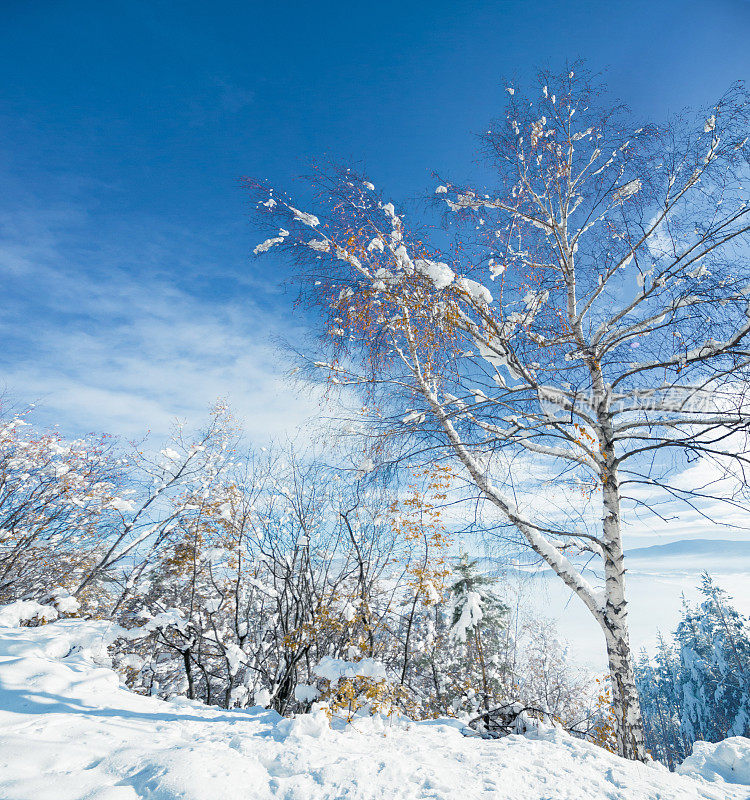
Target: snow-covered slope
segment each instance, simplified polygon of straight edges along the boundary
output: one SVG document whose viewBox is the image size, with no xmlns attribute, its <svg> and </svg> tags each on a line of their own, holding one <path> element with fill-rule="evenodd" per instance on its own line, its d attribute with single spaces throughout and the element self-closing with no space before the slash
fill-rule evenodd
<svg viewBox="0 0 750 800">
<path fill-rule="evenodd" d="M 323 712 L 288 720 L 262 708 L 227 712 L 184 700 L 167 702 L 135 695 L 122 688 L 115 673 L 94 663 L 105 655 L 112 628 L 105 623 L 64 620 L 36 628 L 0 628 L 0 799 L 7 800 L 230 800 L 353 798 L 420 798 L 473 800 L 477 798 L 541 800 L 547 798 L 640 800 L 739 799 L 748 797 L 749 788 L 724 782 L 718 773 L 706 771 L 711 748 L 703 754 L 698 770 L 717 779 L 671 774 L 662 768 L 626 762 L 556 730 L 536 739 L 513 736 L 497 742 L 462 737 L 456 720 L 428 723 L 392 722 L 367 717 L 341 730 L 331 730 Z M 750 740 L 741 740 L 735 746 L 741 760 L 750 752 Z"/>
</svg>

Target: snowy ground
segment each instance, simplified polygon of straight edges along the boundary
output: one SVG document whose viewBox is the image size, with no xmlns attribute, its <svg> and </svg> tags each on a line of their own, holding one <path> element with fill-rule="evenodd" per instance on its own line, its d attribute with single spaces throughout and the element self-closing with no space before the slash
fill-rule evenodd
<svg viewBox="0 0 750 800">
<path fill-rule="evenodd" d="M 114 672 L 93 663 L 102 657 L 109 629 L 107 623 L 66 620 L 35 628 L 0 628 L 0 799 L 7 800 L 230 800 L 353 798 L 405 799 L 409 798 L 521 800 L 609 798 L 620 800 L 748 799 L 750 787 L 726 783 L 719 775 L 750 781 L 750 740 L 728 740 L 718 759 L 711 746 L 696 757 L 696 769 L 715 780 L 709 781 L 695 775 L 674 775 L 662 768 L 627 762 L 554 730 L 537 739 L 514 736 L 496 742 L 462 737 L 456 721 L 417 723 L 362 719 L 342 730 L 331 730 L 323 713 L 286 720 L 265 709 L 227 712 L 183 700 L 165 702 L 132 694 L 121 687 Z"/>
</svg>

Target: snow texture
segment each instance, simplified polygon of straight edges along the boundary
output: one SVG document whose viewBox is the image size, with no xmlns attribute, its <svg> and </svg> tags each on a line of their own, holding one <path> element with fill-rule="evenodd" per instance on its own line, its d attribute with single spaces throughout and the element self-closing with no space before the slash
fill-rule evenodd
<svg viewBox="0 0 750 800">
<path fill-rule="evenodd" d="M 317 227 L 319 224 L 319 220 L 317 216 L 306 212 L 301 211 L 291 206 L 288 206 L 290 212 L 291 211 L 295 219 L 310 227 Z"/>
<path fill-rule="evenodd" d="M 0 608 L 0 627 L 15 627 L 27 622 L 35 620 L 40 621 L 51 621 L 57 619 L 58 613 L 56 608 L 46 605 L 41 604 L 33 600 L 19 600 Z"/>
<path fill-rule="evenodd" d="M 320 692 L 313 686 L 305 684 L 299 684 L 295 687 L 294 694 L 295 699 L 302 702 L 312 702 L 318 699 Z"/>
<path fill-rule="evenodd" d="M 481 620 L 483 616 L 481 605 L 481 595 L 475 591 L 467 591 L 462 610 L 459 618 L 451 629 L 451 635 L 460 642 L 465 642 L 467 637 L 467 631 L 477 626 Z"/>
<path fill-rule="evenodd" d="M 475 302 L 490 305 L 493 301 L 493 297 L 489 290 L 481 284 L 473 280 L 466 278 L 461 278 L 456 284 L 469 295 Z"/>
<path fill-rule="evenodd" d="M 270 248 L 279 244 L 283 243 L 285 237 L 276 237 L 270 238 L 258 245 L 254 248 L 253 253 L 257 255 L 263 252 L 267 252 Z"/>
<path fill-rule="evenodd" d="M 455 280 L 455 274 L 447 264 L 426 259 L 419 259 L 414 262 L 415 268 L 424 275 L 431 280 L 435 287 L 438 291 L 443 289 L 450 285 Z"/>
<path fill-rule="evenodd" d="M 534 738 L 517 734 L 495 742 L 463 737 L 458 720 L 440 719 L 422 723 L 377 717 L 357 717 L 350 726 L 335 719 L 331 727 L 323 710 L 289 719 L 259 707 L 229 711 L 176 697 L 169 702 L 133 694 L 122 687 L 116 674 L 106 667 L 106 645 L 123 631 L 107 622 L 66 619 L 37 627 L 0 628 L 0 796 L 5 800 L 319 800 L 348 797 L 371 800 L 455 800 L 538 798 L 569 800 L 739 800 L 747 797 L 747 788 L 722 781 L 728 774 L 722 745 L 709 745 L 701 752 L 702 762 L 682 775 L 670 774 L 665 768 L 628 762 L 555 729 L 544 729 Z M 726 743 L 746 765 L 750 741 L 734 739 Z M 711 781 L 700 777 L 710 761 Z M 4 621 L 20 612 L 2 610 Z"/>
<path fill-rule="evenodd" d="M 325 656 L 313 670 L 314 674 L 335 684 L 342 679 L 349 678 L 364 677 L 378 680 L 387 678 L 384 665 L 372 658 L 364 658 L 358 661 L 346 661 L 329 656 Z"/>
<path fill-rule="evenodd" d="M 745 785 L 750 787 L 750 739 L 743 737 L 735 736 L 716 743 L 702 741 L 694 742 L 692 755 L 677 767 L 677 772 L 684 775 L 699 776 L 707 780 Z"/>
</svg>

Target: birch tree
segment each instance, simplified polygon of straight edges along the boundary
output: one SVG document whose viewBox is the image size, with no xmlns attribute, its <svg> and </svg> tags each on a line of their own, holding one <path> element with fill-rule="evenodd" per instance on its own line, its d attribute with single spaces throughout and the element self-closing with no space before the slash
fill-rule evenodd
<svg viewBox="0 0 750 800">
<path fill-rule="evenodd" d="M 421 229 L 363 176 L 345 168 L 321 171 L 315 179 L 318 206 L 313 214 L 267 184 L 252 182 L 259 214 L 272 231 L 255 253 L 277 248 L 292 254 L 301 282 L 301 301 L 320 310 L 322 345 L 312 361 L 331 385 L 360 390 L 359 418 L 370 421 L 372 459 L 446 459 L 580 600 L 603 630 L 611 676 L 619 755 L 640 760 L 647 758 L 629 638 L 622 533 L 629 514 L 657 508 L 658 497 L 684 501 L 696 509 L 717 494 L 733 509 L 745 509 L 745 490 L 750 272 L 748 268 L 748 96 L 738 84 L 711 108 L 659 126 L 634 123 L 624 106 L 610 105 L 592 77 L 575 68 L 555 77 L 544 72 L 528 96 L 509 85 L 505 117 L 483 134 L 484 152 L 496 178 L 491 186 L 462 185 L 439 176 L 434 200 L 446 211 L 442 224 Z M 552 513 L 552 504 L 521 502 L 522 488 L 530 483 L 581 502 L 570 514 Z M 582 558 L 598 563 L 598 574 L 582 569 Z"/>
</svg>

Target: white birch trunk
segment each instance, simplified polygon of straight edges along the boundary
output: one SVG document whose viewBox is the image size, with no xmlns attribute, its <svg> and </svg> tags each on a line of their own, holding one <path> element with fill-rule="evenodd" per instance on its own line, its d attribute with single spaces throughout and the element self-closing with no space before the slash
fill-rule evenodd
<svg viewBox="0 0 750 800">
<path fill-rule="evenodd" d="M 607 469 L 602 481 L 603 501 L 603 534 L 605 597 L 605 605 L 603 613 L 599 620 L 605 636 L 612 690 L 612 699 L 616 725 L 616 737 L 619 756 L 633 760 L 645 761 L 648 757 L 645 747 L 643 720 L 636 685 L 627 619 L 627 603 L 625 589 L 625 572 L 621 536 L 620 503 L 618 480 L 614 458 L 605 454 Z"/>
</svg>

